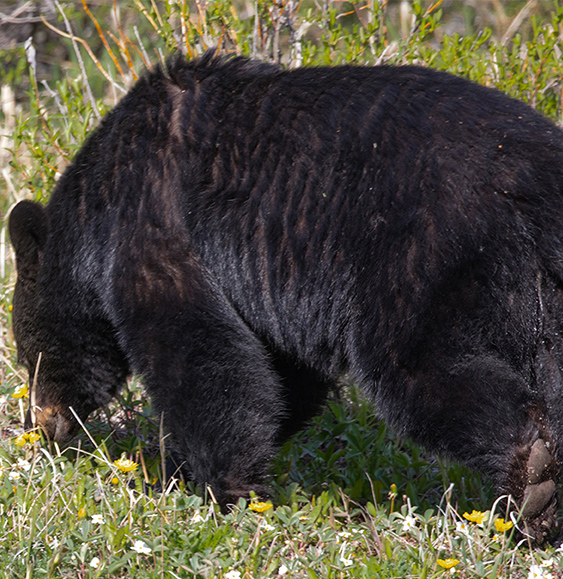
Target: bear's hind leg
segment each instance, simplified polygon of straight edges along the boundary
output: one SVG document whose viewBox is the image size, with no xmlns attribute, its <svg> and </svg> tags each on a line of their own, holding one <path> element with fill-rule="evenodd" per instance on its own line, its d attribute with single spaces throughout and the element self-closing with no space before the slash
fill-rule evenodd
<svg viewBox="0 0 563 579">
<path fill-rule="evenodd" d="M 404 379 L 403 400 L 401 404 L 388 403 L 399 393 L 383 390 L 380 397 L 391 421 L 400 431 L 425 447 L 453 458 L 487 474 L 492 478 L 499 493 L 511 495 L 521 509 L 524 532 L 529 534 L 535 544 L 543 544 L 557 532 L 556 514 L 558 505 L 556 486 L 558 471 L 555 458 L 556 452 L 547 420 L 540 401 L 535 399 L 522 376 L 494 354 L 469 355 L 454 363 L 433 364 L 431 368 L 420 369 Z"/>
<path fill-rule="evenodd" d="M 521 513 L 524 520 L 524 530 L 533 540 L 536 544 L 541 545 L 556 535 L 558 528 L 557 512 L 559 507 L 556 482 L 558 471 L 554 455 L 553 443 L 547 434 L 539 432 L 532 444 L 526 444 L 517 455 L 513 471 L 515 478 L 507 484 L 511 488 L 522 489 L 521 495 L 518 499 L 521 506 Z"/>
</svg>

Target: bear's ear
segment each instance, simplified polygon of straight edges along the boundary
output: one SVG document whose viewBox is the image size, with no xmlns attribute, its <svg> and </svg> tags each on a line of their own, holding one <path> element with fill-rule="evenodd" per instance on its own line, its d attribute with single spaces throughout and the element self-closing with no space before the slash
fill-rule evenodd
<svg viewBox="0 0 563 579">
<path fill-rule="evenodd" d="M 35 269 L 39 261 L 39 253 L 44 246 L 48 235 L 48 219 L 44 207 L 38 203 L 27 201 L 21 201 L 12 209 L 9 219 L 9 229 L 10 237 L 16 253 L 18 275 L 22 270 Z"/>
</svg>

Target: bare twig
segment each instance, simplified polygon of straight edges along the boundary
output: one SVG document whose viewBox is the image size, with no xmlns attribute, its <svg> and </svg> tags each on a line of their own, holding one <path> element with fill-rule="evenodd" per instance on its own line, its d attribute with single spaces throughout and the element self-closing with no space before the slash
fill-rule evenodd
<svg viewBox="0 0 563 579">
<path fill-rule="evenodd" d="M 105 78 L 110 82 L 113 87 L 118 89 L 123 93 L 127 93 L 126 89 L 121 86 L 113 80 L 101 65 L 101 64 L 92 51 L 87 43 L 83 39 L 72 34 L 65 33 L 64 31 L 60 30 L 51 24 L 46 20 L 42 17 L 42 22 L 49 28 L 61 36 L 72 40 L 78 42 L 82 44 L 97 67 Z"/>
<path fill-rule="evenodd" d="M 99 112 L 90 86 L 88 80 L 88 78 L 82 57 L 77 43 L 68 19 L 58 0 L 55 0 L 56 6 L 63 18 L 67 31 L 72 42 L 73 46 L 80 68 L 83 78 L 83 84 L 88 96 L 92 108 L 97 119 L 100 120 L 101 116 Z"/>
<path fill-rule="evenodd" d="M 33 379 L 31 387 L 30 398 L 30 413 L 32 425 L 34 429 L 36 426 L 36 389 L 39 369 L 41 361 L 42 356 L 42 352 L 39 352 L 38 358 Z"/>
<path fill-rule="evenodd" d="M 502 40 L 502 46 L 505 46 L 508 41 L 512 38 L 522 23 L 529 15 L 531 11 L 535 6 L 537 0 L 529 0 L 524 7 L 523 7 L 512 21 L 505 33 Z"/>
<path fill-rule="evenodd" d="M 40 22 L 42 17 L 36 16 L 19 16 L 28 10 L 33 8 L 33 2 L 29 1 L 20 6 L 15 9 L 10 15 L 3 14 L 5 13 L 0 13 L 0 23 L 15 24 L 23 24 Z"/>
</svg>

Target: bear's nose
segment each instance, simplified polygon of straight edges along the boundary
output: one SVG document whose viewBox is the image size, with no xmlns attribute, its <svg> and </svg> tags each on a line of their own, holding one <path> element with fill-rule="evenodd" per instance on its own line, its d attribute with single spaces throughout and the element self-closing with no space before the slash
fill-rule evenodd
<svg viewBox="0 0 563 579">
<path fill-rule="evenodd" d="M 31 407 L 28 410 L 25 419 L 24 426 L 25 430 L 31 430 L 37 427 L 41 429 L 48 440 L 63 444 L 67 442 L 72 438 L 78 427 L 76 420 L 71 420 L 66 417 L 64 412 L 60 409 L 54 406 L 43 408 L 36 406 L 34 410 L 35 420 L 34 424 Z"/>
</svg>

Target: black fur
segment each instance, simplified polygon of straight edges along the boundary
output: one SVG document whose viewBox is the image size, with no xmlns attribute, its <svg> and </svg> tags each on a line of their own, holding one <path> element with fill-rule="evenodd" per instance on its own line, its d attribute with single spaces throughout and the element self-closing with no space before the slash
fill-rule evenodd
<svg viewBox="0 0 563 579">
<path fill-rule="evenodd" d="M 520 502 L 531 487 L 525 470 L 532 445 L 540 438 L 560 462 L 563 458 L 562 318 L 563 302 L 563 133 L 527 106 L 500 93 L 447 74 L 416 67 L 340 67 L 287 70 L 238 58 L 218 59 L 209 54 L 190 63 L 178 58 L 142 78 L 87 141 L 59 182 L 44 212 L 26 201 L 16 207 L 9 222 L 20 274 L 14 306 L 14 327 L 21 358 L 32 374 L 41 350 L 37 396 L 38 421 L 48 433 L 62 440 L 74 430 L 69 404 L 82 416 L 111 398 L 130 371 L 142 375 L 157 412 L 162 412 L 176 448 L 197 482 L 210 485 L 223 505 L 254 489 L 263 493 L 269 460 L 279 444 L 317 412 L 331 386 L 345 370 L 351 373 L 394 429 L 431 449 L 490 474 L 500 492 L 511 492 Z M 553 528 L 554 497 L 548 515 L 529 523 Z M 556 468 L 550 467 L 543 478 L 557 478 Z M 540 542 L 552 531 L 535 531 Z"/>
</svg>

